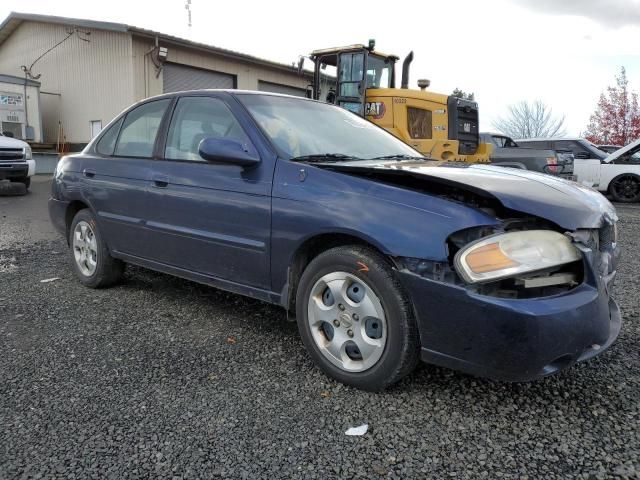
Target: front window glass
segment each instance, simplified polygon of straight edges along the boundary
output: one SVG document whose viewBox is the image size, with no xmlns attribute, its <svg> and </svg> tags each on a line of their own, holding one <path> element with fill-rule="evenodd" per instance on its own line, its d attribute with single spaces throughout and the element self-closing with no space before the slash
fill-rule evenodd
<svg viewBox="0 0 640 480">
<path fill-rule="evenodd" d="M 127 114 L 120 134 L 115 152 L 116 156 L 152 158 L 156 136 L 163 116 L 171 100 L 169 99 L 164 99 L 146 103 L 134 109 Z"/>
<path fill-rule="evenodd" d="M 221 100 L 210 97 L 184 97 L 179 100 L 173 115 L 167 138 L 165 157 L 169 159 L 204 161 L 199 154 L 199 143 L 206 138 L 213 138 L 234 140 L 244 144 L 248 142 L 248 138 L 228 107 Z"/>
<path fill-rule="evenodd" d="M 390 77 L 391 65 L 390 61 L 381 57 L 370 55 L 367 61 L 367 88 L 390 88 Z"/>
<path fill-rule="evenodd" d="M 410 137 L 414 139 L 432 139 L 432 111 L 413 107 L 407 107 L 408 117 L 408 124 Z"/>
<path fill-rule="evenodd" d="M 286 158 L 308 155 L 318 155 L 328 153 L 342 154 L 363 159 L 369 159 L 380 156 L 397 155 L 421 156 L 418 152 L 382 129 L 368 121 L 343 109 L 326 104 L 307 100 L 265 95 L 246 94 L 237 96 L 247 108 L 258 124 L 275 145 Z"/>
</svg>

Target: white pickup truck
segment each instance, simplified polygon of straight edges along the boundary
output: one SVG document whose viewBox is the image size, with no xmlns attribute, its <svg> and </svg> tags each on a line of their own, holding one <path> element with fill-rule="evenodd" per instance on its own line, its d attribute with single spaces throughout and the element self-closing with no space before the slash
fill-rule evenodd
<svg viewBox="0 0 640 480">
<path fill-rule="evenodd" d="M 32 157 L 31 148 L 26 142 L 0 134 L 0 180 L 7 179 L 11 181 L 23 183 L 29 189 L 31 177 L 35 172 L 35 162 Z"/>
<path fill-rule="evenodd" d="M 615 201 L 628 203 L 635 202 L 640 202 L 640 138 L 638 140 L 616 151 L 603 159 L 581 159 L 576 157 L 573 170 L 578 182 L 596 189 L 604 193 L 609 193 Z"/>
</svg>

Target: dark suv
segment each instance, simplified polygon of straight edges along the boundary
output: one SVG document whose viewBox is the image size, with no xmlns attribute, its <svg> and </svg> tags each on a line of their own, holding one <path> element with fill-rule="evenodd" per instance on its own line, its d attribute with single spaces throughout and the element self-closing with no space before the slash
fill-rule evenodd
<svg viewBox="0 0 640 480">
<path fill-rule="evenodd" d="M 575 159 L 593 159 L 602 160 L 609 155 L 584 138 L 536 138 L 534 139 L 520 139 L 516 140 L 520 146 L 527 147 L 554 150 L 558 152 L 570 152 L 574 154 Z"/>
</svg>

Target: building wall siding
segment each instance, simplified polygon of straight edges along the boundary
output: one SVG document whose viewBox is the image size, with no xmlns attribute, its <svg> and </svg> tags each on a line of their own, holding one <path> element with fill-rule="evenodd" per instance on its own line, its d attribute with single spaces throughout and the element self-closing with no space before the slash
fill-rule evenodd
<svg viewBox="0 0 640 480">
<path fill-rule="evenodd" d="M 237 88 L 245 90 L 258 90 L 258 84 L 259 80 L 305 89 L 309 82 L 295 73 L 289 73 L 219 56 L 208 52 L 176 45 L 160 40 L 159 45 L 168 48 L 168 55 L 165 61 L 235 75 L 237 79 Z M 134 36 L 133 41 L 135 84 L 134 89 L 138 100 L 162 93 L 162 73 L 156 75 L 156 69 L 147 53 L 151 51 L 155 45 L 154 39 Z"/>
<path fill-rule="evenodd" d="M 41 104 L 44 132 L 44 141 L 55 143 L 59 125 L 51 123 L 59 119 L 64 129 L 67 143 L 84 143 L 90 140 L 90 120 L 101 120 L 104 125 L 135 100 L 132 63 L 132 42 L 130 34 L 97 30 L 91 30 L 91 35 L 80 34 L 84 38 L 89 38 L 89 42 L 83 41 L 75 34 L 40 60 L 33 68 L 33 74 L 40 74 L 41 91 L 59 95 L 58 99 L 48 98 Z M 41 54 L 67 36 L 68 27 L 56 24 L 27 21 L 22 23 L 0 47 L 0 73 L 22 76 L 21 65 L 29 65 Z"/>
</svg>

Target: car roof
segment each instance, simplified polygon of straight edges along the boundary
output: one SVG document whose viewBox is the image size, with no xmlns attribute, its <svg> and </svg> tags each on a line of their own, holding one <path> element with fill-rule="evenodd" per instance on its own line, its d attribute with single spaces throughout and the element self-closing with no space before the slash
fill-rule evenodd
<svg viewBox="0 0 640 480">
<path fill-rule="evenodd" d="M 497 132 L 483 131 L 485 132 L 480 132 L 481 135 L 487 135 L 503 137 L 512 138 L 508 135 L 503 133 Z"/>
<path fill-rule="evenodd" d="M 526 138 L 516 139 L 516 141 L 552 141 L 565 140 L 569 141 L 584 140 L 588 142 L 589 141 L 582 137 L 537 137 L 535 138 Z"/>
<path fill-rule="evenodd" d="M 270 96 L 290 98 L 302 101 L 314 102 L 329 105 L 325 102 L 321 101 L 293 95 L 283 94 L 272 92 L 249 90 L 227 89 L 195 89 L 193 90 L 189 90 L 179 91 L 161 94 L 143 99 L 131 105 L 124 110 L 127 111 L 136 105 L 140 105 L 150 101 L 158 100 L 168 98 L 173 98 L 177 96 L 185 96 L 197 94 L 200 95 L 205 95 L 208 93 L 222 93 L 234 96 L 245 95 Z"/>
</svg>

